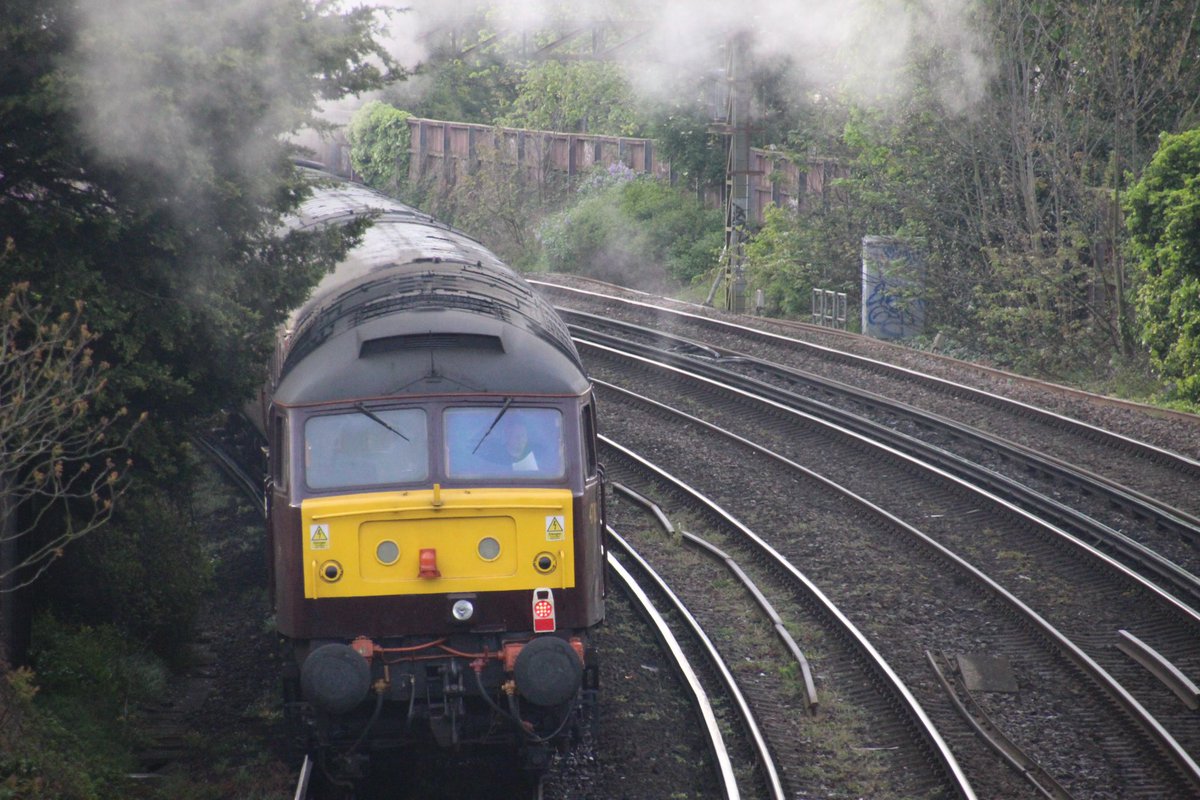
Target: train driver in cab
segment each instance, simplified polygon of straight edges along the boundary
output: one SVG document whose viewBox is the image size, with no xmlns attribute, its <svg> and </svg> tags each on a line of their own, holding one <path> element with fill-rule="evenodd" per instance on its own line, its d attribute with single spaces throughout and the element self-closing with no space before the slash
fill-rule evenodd
<svg viewBox="0 0 1200 800">
<path fill-rule="evenodd" d="M 530 443 L 528 431 L 524 422 L 516 417 L 507 421 L 504 434 L 505 445 L 513 470 L 519 472 L 538 472 L 537 460 Z"/>
</svg>

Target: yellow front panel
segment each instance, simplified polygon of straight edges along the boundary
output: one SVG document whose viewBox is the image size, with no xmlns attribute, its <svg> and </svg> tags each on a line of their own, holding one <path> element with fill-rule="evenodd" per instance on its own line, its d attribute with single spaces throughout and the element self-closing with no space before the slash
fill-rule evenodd
<svg viewBox="0 0 1200 800">
<path fill-rule="evenodd" d="M 301 506 L 306 599 L 319 598 L 514 590 L 531 590 L 538 587 L 571 588 L 574 584 L 572 497 L 570 490 L 507 488 L 438 490 L 360 494 L 306 499 Z M 440 578 L 420 578 L 420 550 L 434 549 Z M 490 561 L 479 554 L 479 542 L 487 536 L 499 543 L 499 553 Z M 535 569 L 535 557 L 548 552 L 556 562 L 554 570 L 546 574 Z M 336 580 L 327 577 L 335 564 Z"/>
<path fill-rule="evenodd" d="M 365 522 L 359 528 L 359 546 L 358 561 L 363 581 L 383 581 L 418 580 L 420 548 L 432 546 L 437 548 L 437 563 L 440 571 L 457 579 L 510 577 L 517 572 L 517 544 L 516 525 L 512 517 L 483 516 L 475 517 L 460 517 L 425 519 L 416 524 L 410 521 L 387 521 Z M 484 535 L 499 541 L 501 554 L 490 562 L 478 556 L 477 543 Z M 376 555 L 379 543 L 385 540 L 398 544 L 399 560 L 389 565 L 381 563 Z M 444 546 L 439 543 L 462 543 L 462 546 Z"/>
</svg>

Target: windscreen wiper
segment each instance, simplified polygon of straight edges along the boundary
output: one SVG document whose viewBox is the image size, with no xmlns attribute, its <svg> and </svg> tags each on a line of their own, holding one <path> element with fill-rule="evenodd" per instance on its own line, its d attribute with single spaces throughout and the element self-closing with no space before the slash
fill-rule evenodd
<svg viewBox="0 0 1200 800">
<path fill-rule="evenodd" d="M 475 454 L 488 436 L 492 431 L 509 408 L 513 402 L 513 397 L 508 397 L 496 416 L 483 434 L 473 450 L 471 454 Z"/>
<path fill-rule="evenodd" d="M 354 408 L 375 422 L 392 432 L 406 441 L 411 441 L 406 435 L 373 412 L 366 408 L 362 402 L 358 402 L 354 404 Z"/>
</svg>

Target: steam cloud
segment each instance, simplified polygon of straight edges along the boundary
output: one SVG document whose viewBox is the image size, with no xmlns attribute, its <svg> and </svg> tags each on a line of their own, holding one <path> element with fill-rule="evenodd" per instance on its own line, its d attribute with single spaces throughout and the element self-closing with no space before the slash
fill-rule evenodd
<svg viewBox="0 0 1200 800">
<path fill-rule="evenodd" d="M 381 0 L 393 12 L 387 24 L 391 53 L 409 68 L 423 61 L 447 30 L 466 15 L 487 9 L 488 26 L 514 34 L 596 19 L 636 19 L 645 32 L 627 51 L 626 72 L 636 89 L 651 100 L 677 95 L 684 80 L 725 67 L 721 46 L 734 32 L 749 32 L 753 57 L 786 58 L 794 67 L 797 92 L 842 92 L 885 107 L 908 91 L 903 65 L 915 46 L 935 48 L 944 59 L 941 99 L 953 110 L 967 110 L 980 95 L 988 70 L 982 47 L 970 23 L 967 0 L 759 0 L 748 4 L 714 0 L 608 0 L 564 5 L 560 0 L 478 0 L 452 4 L 437 0 Z M 265 63 L 284 65 L 289 42 L 265 23 L 264 8 L 280 6 L 272 0 L 214 0 L 180 3 L 163 0 L 110 0 L 80 4 L 85 29 L 80 31 L 84 121 L 98 150 L 116 161 L 153 164 L 186 176 L 215 156 L 212 135 L 196 122 L 220 107 L 223 86 L 212 75 L 190 72 L 187 52 L 218 53 L 232 43 L 267 55 Z M 264 111 L 269 129 L 293 125 L 296 109 L 286 91 L 290 77 L 265 69 L 251 78 L 281 100 Z M 234 158 L 250 172 L 260 160 L 255 131 L 248 131 L 235 151 L 222 150 L 220 158 Z M 331 114 L 335 122 L 345 122 L 349 110 Z M 349 111 L 364 102 L 353 98 Z"/>
<path fill-rule="evenodd" d="M 168 0 L 108 0 L 78 4 L 81 23 L 74 57 L 80 78 L 77 85 L 81 124 L 98 153 L 118 164 L 152 166 L 179 180 L 175 190 L 184 190 L 186 176 L 207 173 L 216 159 L 232 159 L 239 169 L 251 175 L 263 167 L 263 136 L 256 130 L 232 130 L 226 108 L 230 102 L 253 102 L 250 86 L 274 100 L 251 116 L 262 130 L 287 130 L 298 123 L 303 110 L 294 91 L 295 81 L 285 73 L 286 54 L 292 46 L 285 31 L 271 24 L 265 9 L 283 5 L 269 0 L 211 0 L 179 3 Z M 260 62 L 249 64 L 243 52 L 265 55 Z"/>
<path fill-rule="evenodd" d="M 578 3 L 564 12 L 564 4 L 550 0 L 502 0 L 449 4 L 435 0 L 416 0 L 402 5 L 411 11 L 394 16 L 392 53 L 411 68 L 425 59 L 439 32 L 482 7 L 490 8 L 489 26 L 516 35 L 570 22 L 616 19 L 636 19 L 647 31 L 634 47 L 628 48 L 627 75 L 643 96 L 658 100 L 675 92 L 680 76 L 705 74 L 725 66 L 719 48 L 733 33 L 748 32 L 755 57 L 789 60 L 794 66 L 797 86 L 810 91 L 848 93 L 859 101 L 886 107 L 904 97 L 911 88 L 904 70 L 915 47 L 932 48 L 945 60 L 937 90 L 949 110 L 965 111 L 981 97 L 988 72 L 984 47 L 969 17 L 970 0 L 758 0 L 748 3 L 732 3 L 725 0 L 637 0 Z"/>
</svg>

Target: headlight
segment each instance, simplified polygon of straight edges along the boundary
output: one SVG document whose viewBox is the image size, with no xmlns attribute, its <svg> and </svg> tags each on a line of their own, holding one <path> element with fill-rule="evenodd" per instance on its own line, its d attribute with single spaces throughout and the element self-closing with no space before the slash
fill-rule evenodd
<svg viewBox="0 0 1200 800">
<path fill-rule="evenodd" d="M 400 549 L 396 542 L 389 540 L 383 540 L 376 546 L 376 558 L 381 564 L 388 565 L 396 563 L 400 556 Z"/>
<path fill-rule="evenodd" d="M 493 561 L 500 555 L 500 543 L 495 538 L 489 537 L 485 537 L 478 543 L 477 550 L 479 556 L 486 561 Z"/>
<path fill-rule="evenodd" d="M 343 573 L 342 565 L 339 562 L 331 560 L 323 563 L 320 567 L 319 572 L 322 578 L 328 582 L 335 582 L 341 578 Z"/>
</svg>

